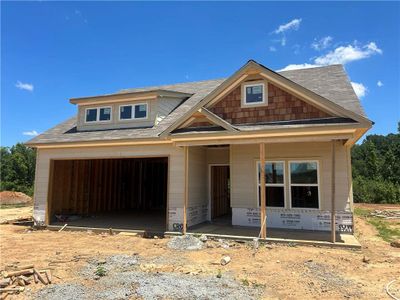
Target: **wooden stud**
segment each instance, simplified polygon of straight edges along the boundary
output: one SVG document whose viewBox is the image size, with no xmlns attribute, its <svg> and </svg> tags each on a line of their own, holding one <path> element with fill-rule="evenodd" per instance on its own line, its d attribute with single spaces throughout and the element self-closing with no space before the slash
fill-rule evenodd
<svg viewBox="0 0 400 300">
<path fill-rule="evenodd" d="M 331 161 L 332 159 L 331 179 L 331 242 L 334 243 L 336 242 L 336 225 L 335 204 L 335 155 L 336 157 L 335 148 L 336 141 L 332 139 L 332 156 Z"/>
<path fill-rule="evenodd" d="M 265 179 L 265 144 L 261 142 L 260 147 L 260 190 L 261 208 L 260 212 L 261 220 L 261 238 L 265 239 L 266 237 L 266 200 Z"/>
</svg>

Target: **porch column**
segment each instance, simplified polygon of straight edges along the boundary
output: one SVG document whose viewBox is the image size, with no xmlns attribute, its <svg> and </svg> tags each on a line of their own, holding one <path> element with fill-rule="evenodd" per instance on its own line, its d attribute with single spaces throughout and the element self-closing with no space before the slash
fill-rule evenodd
<svg viewBox="0 0 400 300">
<path fill-rule="evenodd" d="M 266 237 L 266 202 L 265 181 L 265 145 L 264 143 L 260 143 L 260 193 L 261 209 L 260 213 L 261 219 L 261 238 L 265 239 Z"/>
<path fill-rule="evenodd" d="M 335 205 L 335 147 L 336 141 L 332 139 L 332 154 L 331 161 L 332 159 L 331 179 L 331 242 L 334 243 L 336 242 L 336 227 L 335 222 L 336 224 Z"/>
<path fill-rule="evenodd" d="M 187 215 L 188 195 L 188 170 L 189 148 L 188 146 L 184 146 L 184 194 L 183 213 L 183 234 L 185 235 L 187 231 Z"/>
</svg>

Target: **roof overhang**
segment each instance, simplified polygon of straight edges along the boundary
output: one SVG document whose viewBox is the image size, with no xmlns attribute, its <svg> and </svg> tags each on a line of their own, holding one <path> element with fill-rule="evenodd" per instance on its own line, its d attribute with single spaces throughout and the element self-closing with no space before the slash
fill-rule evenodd
<svg viewBox="0 0 400 300">
<path fill-rule="evenodd" d="M 145 91 L 111 94 L 107 95 L 91 96 L 89 97 L 71 98 L 69 102 L 73 104 L 84 105 L 100 104 L 109 103 L 129 101 L 154 99 L 158 97 L 177 98 L 185 99 L 193 95 L 192 94 L 173 91 L 159 89 L 155 90 Z"/>
<path fill-rule="evenodd" d="M 194 146 L 211 145 L 234 144 L 275 143 L 304 142 L 309 142 L 339 140 L 343 140 L 346 146 L 353 146 L 369 128 L 365 128 L 356 123 L 350 123 L 348 124 L 335 124 L 277 125 L 270 126 L 268 129 L 249 131 L 231 131 L 195 132 L 176 133 L 163 138 L 158 137 L 154 138 L 110 140 L 100 140 L 81 142 L 77 142 L 37 143 L 28 143 L 27 146 L 44 149 L 87 147 L 122 146 L 155 145 L 164 145 L 169 144 L 177 146 Z"/>
</svg>

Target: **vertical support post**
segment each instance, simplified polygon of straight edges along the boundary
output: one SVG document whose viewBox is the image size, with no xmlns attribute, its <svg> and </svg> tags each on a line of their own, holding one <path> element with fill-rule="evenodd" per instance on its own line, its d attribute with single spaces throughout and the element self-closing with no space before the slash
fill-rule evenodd
<svg viewBox="0 0 400 300">
<path fill-rule="evenodd" d="M 352 231 L 353 235 L 355 231 L 354 220 L 354 210 L 353 191 L 352 172 L 351 153 L 351 145 L 350 145 L 346 147 L 347 165 L 348 186 L 348 191 L 349 195 L 348 198 L 350 210 L 352 214 Z"/>
<path fill-rule="evenodd" d="M 332 156 L 331 161 L 332 159 L 331 178 L 331 239 L 332 243 L 336 243 L 336 225 L 335 204 L 335 155 L 336 157 L 335 148 L 336 141 L 332 139 Z"/>
<path fill-rule="evenodd" d="M 266 237 L 266 200 L 265 179 L 265 145 L 264 143 L 260 143 L 260 193 L 261 209 L 260 213 L 261 219 L 261 238 L 265 239 Z"/>
<path fill-rule="evenodd" d="M 187 231 L 187 215 L 188 195 L 188 168 L 189 150 L 188 146 L 184 146 L 184 194 L 183 213 L 183 234 L 185 235 Z"/>
</svg>

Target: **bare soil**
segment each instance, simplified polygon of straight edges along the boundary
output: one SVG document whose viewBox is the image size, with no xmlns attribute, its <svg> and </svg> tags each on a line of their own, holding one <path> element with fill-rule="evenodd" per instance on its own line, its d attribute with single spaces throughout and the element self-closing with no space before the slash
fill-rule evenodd
<svg viewBox="0 0 400 300">
<path fill-rule="evenodd" d="M 314 299 L 318 298 L 335 299 L 357 298 L 362 299 L 389 299 L 385 291 L 386 284 L 394 279 L 400 279 L 400 249 L 392 247 L 386 242 L 379 238 L 375 229 L 361 218 L 355 217 L 356 235 L 362 246 L 362 250 L 335 249 L 326 247 L 269 244 L 263 245 L 255 252 L 251 244 L 235 242 L 229 242 L 228 248 L 217 241 L 207 241 L 202 250 L 183 251 L 170 249 L 167 244 L 171 239 L 148 239 L 136 236 L 104 234 L 100 235 L 90 232 L 57 232 L 46 230 L 32 231 L 28 226 L 0 225 L 0 245 L 1 255 L 0 268 L 4 269 L 11 264 L 33 264 L 40 269 L 52 269 L 54 284 L 73 284 L 78 283 L 89 287 L 94 284 L 93 276 L 82 277 L 82 270 L 86 270 L 92 259 L 106 259 L 110 256 L 118 254 L 137 255 L 140 271 L 152 274 L 169 274 L 173 277 L 182 276 L 194 282 L 212 276 L 226 278 L 232 278 L 244 286 L 263 290 L 260 299 Z M 28 299 L 44 286 L 40 284 L 30 284 L 29 290 L 7 299 Z M 391 291 L 400 297 L 400 281 L 393 283 Z M 230 263 L 224 266 L 219 264 L 221 258 L 228 254 L 232 259 Z"/>
<path fill-rule="evenodd" d="M 32 217 L 33 210 L 33 206 L 22 206 L 24 207 L 8 208 L 1 208 L 0 211 L 0 224 L 10 223 L 13 221 L 24 219 L 28 219 Z"/>
</svg>

